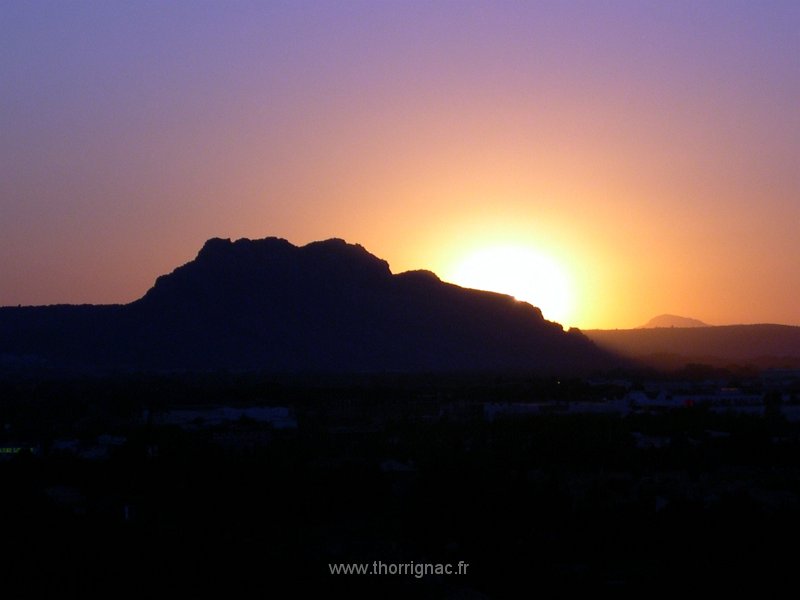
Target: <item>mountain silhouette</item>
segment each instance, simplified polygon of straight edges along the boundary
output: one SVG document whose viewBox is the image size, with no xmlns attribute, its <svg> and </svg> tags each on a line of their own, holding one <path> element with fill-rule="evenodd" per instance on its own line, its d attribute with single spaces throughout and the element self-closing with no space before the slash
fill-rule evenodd
<svg viewBox="0 0 800 600">
<path fill-rule="evenodd" d="M 639 328 L 656 328 L 677 327 L 681 328 L 698 327 L 708 327 L 709 325 L 696 319 L 668 314 L 663 314 L 653 318 Z"/>
<path fill-rule="evenodd" d="M 543 319 L 540 309 L 502 294 L 466 289 L 442 281 L 427 270 L 392 274 L 387 263 L 358 246 L 335 238 L 298 247 L 280 238 L 227 240 L 217 238 L 207 241 L 194 260 L 161 277 L 143 297 L 127 305 L 65 305 L 0 309 L 0 363 L 9 369 L 21 366 L 76 370 L 227 370 L 287 373 L 487 372 L 582 373 L 615 365 L 618 361 L 576 330 L 565 332 L 560 325 Z"/>
</svg>

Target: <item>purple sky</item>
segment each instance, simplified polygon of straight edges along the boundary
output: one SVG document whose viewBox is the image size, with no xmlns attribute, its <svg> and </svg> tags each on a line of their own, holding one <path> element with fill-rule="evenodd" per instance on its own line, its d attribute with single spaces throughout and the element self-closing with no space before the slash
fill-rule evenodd
<svg viewBox="0 0 800 600">
<path fill-rule="evenodd" d="M 425 267 L 444 275 L 469 249 L 509 239 L 557 258 L 571 276 L 579 306 L 572 321 L 581 327 L 628 327 L 667 311 L 716 323 L 800 321 L 800 2 L 673 1 L 509 2 L 144 2 L 45 2 L 6 0 L 0 12 L 0 305 L 130 301 L 142 295 L 157 276 L 191 259 L 207 237 L 284 237 L 296 244 L 342 236 L 388 260 L 394 271 Z"/>
</svg>

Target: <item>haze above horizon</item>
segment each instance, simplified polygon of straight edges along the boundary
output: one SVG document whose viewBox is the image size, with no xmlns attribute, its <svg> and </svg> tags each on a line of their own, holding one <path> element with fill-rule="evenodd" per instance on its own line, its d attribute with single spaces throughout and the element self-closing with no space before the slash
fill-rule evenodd
<svg viewBox="0 0 800 600">
<path fill-rule="evenodd" d="M 192 259 L 206 239 L 279 236 L 299 245 L 338 236 L 388 261 L 393 272 L 427 268 L 447 280 L 471 257 L 514 246 L 516 254 L 503 254 L 504 280 L 528 279 L 534 305 L 538 287 L 569 289 L 569 296 L 548 295 L 565 316 L 543 315 L 583 329 L 635 327 L 664 312 L 718 324 L 769 322 L 800 325 L 800 235 L 800 112 L 800 2 L 651 2 L 632 1 L 592 2 L 267 2 L 4 2 L 0 8 L 0 81 L 4 81 L 0 133 L 0 305 L 70 303 L 125 303 L 142 296 L 157 277 Z M 497 269 L 481 262 L 482 273 L 495 276 Z"/>
</svg>

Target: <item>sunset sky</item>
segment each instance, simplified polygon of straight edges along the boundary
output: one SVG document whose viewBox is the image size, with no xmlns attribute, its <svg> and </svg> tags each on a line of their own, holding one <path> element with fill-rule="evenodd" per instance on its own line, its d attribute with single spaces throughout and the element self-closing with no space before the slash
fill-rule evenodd
<svg viewBox="0 0 800 600">
<path fill-rule="evenodd" d="M 113 2 L 4 0 L 0 12 L 0 305 L 129 302 L 143 295 L 158 276 L 192 259 L 206 239 L 279 236 L 297 244 L 338 236 L 389 261 L 393 272 L 426 268 L 452 281 L 471 255 L 500 247 L 520 250 L 506 277 L 530 278 L 535 270 L 524 256 L 536 256 L 556 269 L 570 291 L 560 321 L 583 328 L 633 328 L 662 313 L 680 314 L 715 324 L 768 322 L 800 325 L 800 1 L 701 1 L 471 2 L 461 1 Z"/>
</svg>

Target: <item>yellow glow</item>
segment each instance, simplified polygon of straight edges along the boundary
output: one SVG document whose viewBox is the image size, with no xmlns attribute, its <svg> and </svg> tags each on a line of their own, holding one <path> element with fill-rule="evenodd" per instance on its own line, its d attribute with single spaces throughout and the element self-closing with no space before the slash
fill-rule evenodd
<svg viewBox="0 0 800 600">
<path fill-rule="evenodd" d="M 485 247 L 470 253 L 457 263 L 451 271 L 445 274 L 445 279 L 464 287 L 492 291 L 511 295 L 519 300 L 528 302 L 540 308 L 545 318 L 563 324 L 571 319 L 573 307 L 573 296 L 569 279 L 564 269 L 551 258 L 528 247 L 513 245 Z"/>
</svg>

